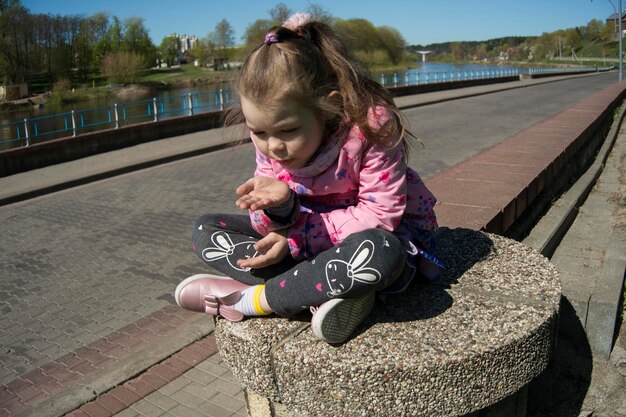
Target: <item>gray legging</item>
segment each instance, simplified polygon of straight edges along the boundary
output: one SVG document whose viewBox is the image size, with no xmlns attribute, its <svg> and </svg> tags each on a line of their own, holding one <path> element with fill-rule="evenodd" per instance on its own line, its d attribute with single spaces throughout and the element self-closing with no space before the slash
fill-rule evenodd
<svg viewBox="0 0 626 417">
<path fill-rule="evenodd" d="M 352 234 L 338 246 L 329 249 L 319 254 L 314 258 L 298 262 L 289 256 L 279 263 L 260 269 L 240 268 L 235 261 L 239 259 L 256 256 L 253 245 L 263 237 L 253 229 L 248 216 L 227 214 L 210 214 L 199 217 L 194 228 L 192 239 L 193 247 L 197 255 L 208 265 L 228 276 L 241 282 L 252 285 L 265 283 L 267 302 L 279 316 L 288 317 L 312 306 L 317 306 L 333 298 L 352 298 L 360 296 L 370 291 L 380 291 L 394 282 L 402 273 L 406 259 L 406 251 L 400 242 L 392 233 L 379 229 L 371 229 Z"/>
</svg>

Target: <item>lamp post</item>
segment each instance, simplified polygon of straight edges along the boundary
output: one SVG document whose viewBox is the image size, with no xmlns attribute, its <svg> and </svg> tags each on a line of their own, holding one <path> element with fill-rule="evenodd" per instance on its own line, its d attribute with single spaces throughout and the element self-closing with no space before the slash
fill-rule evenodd
<svg viewBox="0 0 626 417">
<path fill-rule="evenodd" d="M 623 58 L 622 37 L 622 18 L 623 14 L 622 1 L 618 0 L 618 9 L 616 10 L 615 6 L 612 0 L 608 0 L 612 6 L 618 16 L 619 21 L 618 25 L 619 51 L 619 69 L 618 80 L 621 82 L 623 79 Z"/>
</svg>

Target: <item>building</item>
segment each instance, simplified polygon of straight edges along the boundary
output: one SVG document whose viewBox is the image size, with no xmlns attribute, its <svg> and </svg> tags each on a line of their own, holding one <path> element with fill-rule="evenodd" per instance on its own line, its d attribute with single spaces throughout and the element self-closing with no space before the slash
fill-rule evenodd
<svg viewBox="0 0 626 417">
<path fill-rule="evenodd" d="M 199 40 L 197 36 L 193 35 L 188 35 L 184 34 L 180 35 L 174 32 L 170 37 L 175 37 L 178 41 L 178 59 L 177 59 L 179 63 L 187 60 L 187 56 L 189 56 L 185 53 L 194 48 Z"/>
<path fill-rule="evenodd" d="M 617 35 L 619 31 L 619 13 L 613 13 L 606 19 L 605 23 L 607 27 L 611 31 L 613 40 L 619 39 Z M 622 34 L 626 29 L 626 9 L 622 14 Z"/>
<path fill-rule="evenodd" d="M 28 87 L 27 83 L 21 83 L 14 85 L 0 85 L 0 102 L 7 101 L 16 100 L 24 98 L 28 96 Z"/>
<path fill-rule="evenodd" d="M 198 37 L 194 35 L 188 35 L 184 34 L 180 35 L 176 33 L 174 33 L 169 36 L 178 39 L 179 54 L 182 54 L 187 51 L 192 49 L 196 45 L 198 41 Z"/>
<path fill-rule="evenodd" d="M 184 34 L 179 37 L 179 41 L 180 53 L 184 54 L 187 51 L 193 49 L 196 44 L 198 40 L 197 36 L 193 35 L 187 36 L 189 35 Z"/>
</svg>

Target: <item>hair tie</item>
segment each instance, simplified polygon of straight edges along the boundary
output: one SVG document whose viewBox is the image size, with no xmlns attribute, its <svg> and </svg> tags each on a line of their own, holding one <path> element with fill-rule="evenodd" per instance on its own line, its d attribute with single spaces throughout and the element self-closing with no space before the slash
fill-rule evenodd
<svg viewBox="0 0 626 417">
<path fill-rule="evenodd" d="M 265 35 L 264 42 L 267 46 L 268 45 L 279 42 L 279 38 L 277 34 L 275 33 L 268 33 Z"/>
<path fill-rule="evenodd" d="M 312 20 L 312 16 L 307 13 L 295 13 L 288 18 L 285 22 L 283 22 L 282 26 L 291 30 L 297 32 L 300 27 L 306 24 Z"/>
</svg>

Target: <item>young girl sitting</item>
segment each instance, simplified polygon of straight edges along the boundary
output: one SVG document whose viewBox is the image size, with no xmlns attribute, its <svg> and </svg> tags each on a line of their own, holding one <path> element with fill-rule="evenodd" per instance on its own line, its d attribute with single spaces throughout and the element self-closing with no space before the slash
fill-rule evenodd
<svg viewBox="0 0 626 417">
<path fill-rule="evenodd" d="M 238 207 L 249 211 L 249 215 L 215 214 L 202 216 L 197 222 L 193 234 L 193 249 L 202 260 L 228 277 L 200 274 L 188 278 L 176 287 L 175 298 L 181 307 L 239 321 L 246 317 L 276 313 L 287 318 L 311 307 L 312 329 L 316 338 L 332 343 L 344 342 L 372 309 L 376 292 L 396 293 L 405 289 L 417 273 L 434 280 L 442 267 L 435 255 L 433 236 L 437 226 L 433 208 L 436 201 L 415 172 L 405 164 L 405 147 L 410 135 L 390 95 L 378 84 L 368 78 L 338 37 L 327 24 L 309 21 L 308 15 L 298 14 L 268 32 L 263 43 L 247 57 L 235 86 L 242 107 L 230 109 L 229 124 L 245 122 L 256 150 L 256 175 L 236 189 Z"/>
</svg>

